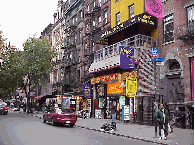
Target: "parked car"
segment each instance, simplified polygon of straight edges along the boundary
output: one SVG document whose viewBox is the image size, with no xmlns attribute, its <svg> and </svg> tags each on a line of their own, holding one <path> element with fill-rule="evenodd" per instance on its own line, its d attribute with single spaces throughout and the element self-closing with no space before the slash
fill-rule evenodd
<svg viewBox="0 0 195 145">
<path fill-rule="evenodd" d="M 69 109 L 62 107 L 51 107 L 50 109 L 45 111 L 43 115 L 43 123 L 46 123 L 46 121 L 51 122 L 52 126 L 56 125 L 57 124 L 67 124 L 71 126 L 72 127 L 74 126 L 77 121 L 77 117 L 71 109 Z"/>
<path fill-rule="evenodd" d="M 7 107 L 7 103 L 3 102 L 1 102 L 0 105 L 0 113 L 3 114 L 7 115 L 8 113 L 8 109 L 10 108 Z"/>
</svg>

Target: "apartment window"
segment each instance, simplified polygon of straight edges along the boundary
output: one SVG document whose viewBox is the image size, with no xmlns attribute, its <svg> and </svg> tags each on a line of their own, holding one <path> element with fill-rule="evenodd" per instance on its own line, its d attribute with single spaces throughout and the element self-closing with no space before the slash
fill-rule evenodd
<svg viewBox="0 0 195 145">
<path fill-rule="evenodd" d="M 81 19 L 82 17 L 82 10 L 80 13 Z"/>
<path fill-rule="evenodd" d="M 75 18 L 72 19 L 72 23 L 74 26 L 75 22 Z"/>
<path fill-rule="evenodd" d="M 132 6 L 129 6 L 129 19 L 133 18 L 134 16 L 134 5 L 130 5 Z"/>
<path fill-rule="evenodd" d="M 108 0 L 104 0 L 104 3 L 108 2 Z"/>
<path fill-rule="evenodd" d="M 116 25 L 119 25 L 120 23 L 120 12 L 116 14 Z"/>
<path fill-rule="evenodd" d="M 116 0 L 117 3 L 119 0 Z"/>
<path fill-rule="evenodd" d="M 98 22 L 97 26 L 100 27 L 101 25 L 101 16 L 98 17 Z"/>
<path fill-rule="evenodd" d="M 174 40 L 174 31 L 173 18 L 173 14 L 171 14 L 164 17 L 164 40 L 165 44 L 166 42 L 170 42 Z"/>
<path fill-rule="evenodd" d="M 96 5 L 95 2 L 94 0 L 93 7 L 97 6 Z"/>
<path fill-rule="evenodd" d="M 101 7 L 101 0 L 98 0 L 98 6 Z"/>
<path fill-rule="evenodd" d="M 87 12 L 89 12 L 89 6 L 87 6 Z"/>
<path fill-rule="evenodd" d="M 94 53 L 94 48 L 95 44 L 93 41 L 92 46 L 93 51 Z"/>
<path fill-rule="evenodd" d="M 107 11 L 105 11 L 104 14 L 104 24 L 107 24 Z"/>
<path fill-rule="evenodd" d="M 87 44 L 85 44 L 85 53 L 87 53 Z"/>
<path fill-rule="evenodd" d="M 95 26 L 95 20 L 93 20 L 92 24 L 93 22 L 93 26 Z"/>
<path fill-rule="evenodd" d="M 193 21 L 194 21 L 194 5 L 189 7 L 188 6 L 187 10 L 188 24 Z"/>
</svg>

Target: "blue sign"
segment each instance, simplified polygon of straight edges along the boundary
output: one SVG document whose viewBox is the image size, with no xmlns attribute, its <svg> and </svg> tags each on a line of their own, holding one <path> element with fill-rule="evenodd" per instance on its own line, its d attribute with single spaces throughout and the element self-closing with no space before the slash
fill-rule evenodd
<svg viewBox="0 0 195 145">
<path fill-rule="evenodd" d="M 84 98 L 88 98 L 86 99 L 91 98 L 91 85 L 89 84 L 84 84 L 83 87 L 83 94 Z"/>
<path fill-rule="evenodd" d="M 164 61 L 164 58 L 156 58 L 156 62 L 160 62 Z M 147 59 L 148 62 L 153 62 L 155 60 L 153 59 Z"/>
<path fill-rule="evenodd" d="M 132 48 L 121 46 L 119 46 L 120 60 L 120 68 L 125 69 L 135 69 L 135 64 L 134 53 L 134 49 Z"/>
<path fill-rule="evenodd" d="M 159 51 L 158 48 L 154 47 L 150 49 L 150 56 L 154 58 L 158 56 L 159 55 Z"/>
</svg>

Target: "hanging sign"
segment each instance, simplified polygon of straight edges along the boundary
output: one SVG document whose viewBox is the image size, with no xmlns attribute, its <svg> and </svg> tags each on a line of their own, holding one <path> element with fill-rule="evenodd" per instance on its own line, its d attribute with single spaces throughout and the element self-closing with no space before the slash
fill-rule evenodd
<svg viewBox="0 0 195 145">
<path fill-rule="evenodd" d="M 86 98 L 91 98 L 91 85 L 89 84 L 84 84 L 83 87 L 83 96 Z"/>
<path fill-rule="evenodd" d="M 163 13 L 162 0 L 145 0 L 145 12 L 146 12 L 155 17 L 161 19 L 163 19 Z"/>
<path fill-rule="evenodd" d="M 107 94 L 122 94 L 123 92 L 123 87 L 122 87 L 120 82 L 115 82 L 117 83 L 113 83 L 107 84 Z"/>
<path fill-rule="evenodd" d="M 120 60 L 120 68 L 125 69 L 135 69 L 135 64 L 134 53 L 134 49 L 132 48 L 121 46 L 119 46 Z"/>
<path fill-rule="evenodd" d="M 137 95 L 137 79 L 135 78 L 126 78 L 126 96 L 129 97 L 136 97 Z"/>
<path fill-rule="evenodd" d="M 106 83 L 118 81 L 120 73 L 114 73 L 116 74 L 104 75 L 105 76 L 100 76 L 100 82 L 102 83 Z"/>
</svg>

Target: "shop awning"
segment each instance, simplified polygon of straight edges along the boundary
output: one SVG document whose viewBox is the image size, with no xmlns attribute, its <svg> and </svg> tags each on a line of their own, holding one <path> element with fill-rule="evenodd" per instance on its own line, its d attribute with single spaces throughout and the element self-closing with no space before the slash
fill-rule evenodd
<svg viewBox="0 0 195 145">
<path fill-rule="evenodd" d="M 97 72 L 102 70 L 111 69 L 109 68 L 119 67 L 120 65 L 120 55 L 118 55 L 102 60 L 92 63 L 89 69 L 89 73 Z"/>
<path fill-rule="evenodd" d="M 40 100 L 42 99 L 42 97 L 46 96 L 44 95 L 40 95 L 36 97 L 35 98 L 35 99 Z"/>
</svg>

